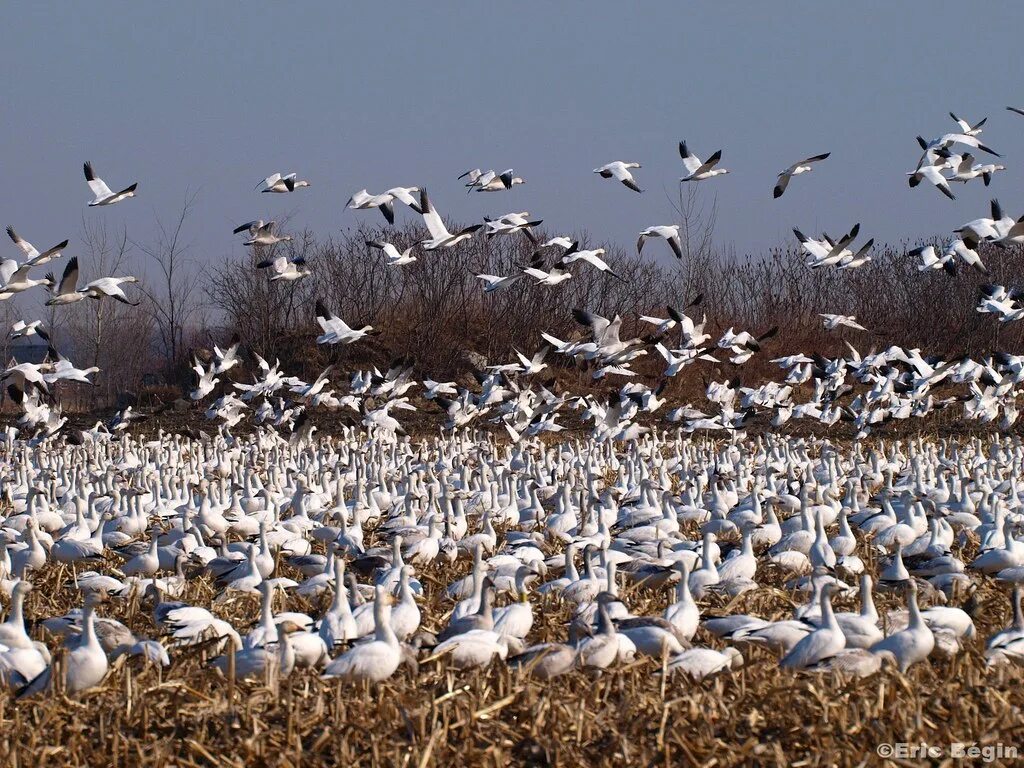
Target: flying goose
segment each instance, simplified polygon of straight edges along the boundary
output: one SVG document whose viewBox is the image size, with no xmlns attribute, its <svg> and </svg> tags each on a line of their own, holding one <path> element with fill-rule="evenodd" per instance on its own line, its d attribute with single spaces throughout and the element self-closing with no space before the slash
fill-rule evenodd
<svg viewBox="0 0 1024 768">
<path fill-rule="evenodd" d="M 233 230 L 233 234 L 248 233 L 249 239 L 242 244 L 247 245 L 262 245 L 267 246 L 282 242 L 291 241 L 292 237 L 289 235 L 280 236 L 273 234 L 273 229 L 275 225 L 274 221 L 265 222 L 262 219 L 256 220 L 240 225 Z"/>
<path fill-rule="evenodd" d="M 956 264 L 951 251 L 940 256 L 934 245 L 929 245 L 916 248 L 908 252 L 908 255 L 915 256 L 920 256 L 922 262 L 918 267 L 918 271 L 935 270 L 943 270 L 948 274 L 952 276 L 956 276 Z"/>
<path fill-rule="evenodd" d="M 41 266 L 61 256 L 63 249 L 67 247 L 69 240 L 66 239 L 60 243 L 43 252 L 39 252 L 32 244 L 26 241 L 17 234 L 12 226 L 8 226 L 6 230 L 9 236 L 14 243 L 25 255 L 26 262 L 34 266 Z"/>
<path fill-rule="evenodd" d="M 372 195 L 365 188 L 357 192 L 348 200 L 347 208 L 357 210 L 365 210 L 375 208 L 379 209 L 389 224 L 395 224 L 394 200 L 398 200 L 406 205 L 416 212 L 422 214 L 423 210 L 421 205 L 413 195 L 422 191 L 417 187 L 394 187 L 378 195 Z"/>
<path fill-rule="evenodd" d="M 579 261 L 583 261 L 597 268 L 599 271 L 607 273 L 620 280 L 625 280 L 620 275 L 613 271 L 607 263 L 601 258 L 605 253 L 605 248 L 579 250 L 578 243 L 574 243 L 563 255 L 560 261 L 565 264 L 570 264 Z"/>
<path fill-rule="evenodd" d="M 309 180 L 298 180 L 296 172 L 284 175 L 278 172 L 267 177 L 262 181 L 256 185 L 256 188 L 264 187 L 260 192 L 267 193 L 286 193 L 291 192 L 298 188 L 307 187 L 311 186 Z"/>
<path fill-rule="evenodd" d="M 911 188 L 918 186 L 923 179 L 930 183 L 951 200 L 956 200 L 955 196 L 950 189 L 947 178 L 942 175 L 939 169 L 936 165 L 924 164 L 914 172 L 908 173 L 908 183 Z"/>
<path fill-rule="evenodd" d="M 637 242 L 637 253 L 641 254 L 646 239 L 652 237 L 658 237 L 663 239 L 669 244 L 677 258 L 682 259 L 683 255 L 679 231 L 680 225 L 669 225 L 667 226 L 651 226 L 639 233 L 639 238 Z"/>
<path fill-rule="evenodd" d="M 700 181 L 729 173 L 728 169 L 718 169 L 714 167 L 721 160 L 722 150 L 717 151 L 709 157 L 706 163 L 688 150 L 685 140 L 679 142 L 679 153 L 688 175 L 680 179 L 681 182 L 690 181 Z"/>
<path fill-rule="evenodd" d="M 522 278 L 524 274 L 513 274 L 505 277 L 481 273 L 473 275 L 483 282 L 483 292 L 486 294 L 492 293 L 508 287 Z"/>
<path fill-rule="evenodd" d="M 621 182 L 622 184 L 636 192 L 641 193 L 643 190 L 638 186 L 629 169 L 640 168 L 641 164 L 634 162 L 629 162 L 615 161 L 594 169 L 593 172 L 598 174 L 603 178 L 613 178 Z"/>
<path fill-rule="evenodd" d="M 135 190 L 139 184 L 135 183 L 117 193 L 112 192 L 105 182 L 95 175 L 91 162 L 85 162 L 84 167 L 85 178 L 94 196 L 93 200 L 87 203 L 89 207 L 110 205 L 135 196 Z"/>
<path fill-rule="evenodd" d="M 553 286 L 557 285 L 572 277 L 572 273 L 568 270 L 566 260 L 560 259 L 551 267 L 550 271 L 545 271 L 543 258 L 539 256 L 535 256 L 529 267 L 523 268 L 523 273 L 535 278 L 540 285 Z"/>
<path fill-rule="evenodd" d="M 306 260 L 302 255 L 290 258 L 283 254 L 270 259 L 264 260 L 256 264 L 257 269 L 272 268 L 273 274 L 270 278 L 271 282 L 281 281 L 286 282 L 295 282 L 308 276 L 312 273 L 305 268 Z"/>
<path fill-rule="evenodd" d="M 375 335 L 379 332 L 368 324 L 356 330 L 350 327 L 338 317 L 328 310 L 321 301 L 317 300 L 315 306 L 316 319 L 324 333 L 316 340 L 318 344 L 350 344 L 358 341 L 368 335 Z"/>
<path fill-rule="evenodd" d="M 17 320 L 12 326 L 9 338 L 13 339 L 37 335 L 45 341 L 49 341 L 49 335 L 42 326 L 43 321 L 39 320 L 28 322 L 21 320 Z"/>
<path fill-rule="evenodd" d="M 465 185 L 471 191 L 486 192 L 507 190 L 518 184 L 525 184 L 524 179 L 514 175 L 513 169 L 508 169 L 500 173 L 491 170 L 484 172 L 477 168 L 461 174 L 457 179 L 469 178 Z"/>
<path fill-rule="evenodd" d="M 812 163 L 823 161 L 830 156 L 830 151 L 822 154 L 809 157 L 797 162 L 778 174 L 778 179 L 773 191 L 773 197 L 777 199 L 783 195 L 790 181 L 793 176 L 809 172 L 813 169 Z"/>
<path fill-rule="evenodd" d="M 842 326 L 848 327 L 852 329 L 865 331 L 868 330 L 858 323 L 855 316 L 851 315 L 828 314 L 820 313 L 824 321 L 824 329 L 830 331 Z"/>
<path fill-rule="evenodd" d="M 400 253 L 397 247 L 390 243 L 382 240 L 366 240 L 366 245 L 371 248 L 381 250 L 386 258 L 389 266 L 401 266 L 409 264 L 417 260 L 416 257 L 411 255 L 414 246 L 410 246 Z"/>
<path fill-rule="evenodd" d="M 79 263 L 77 257 L 72 257 L 67 263 L 58 285 L 51 273 L 47 276 L 51 284 L 57 287 L 52 291 L 51 298 L 45 302 L 46 306 L 61 306 L 77 302 L 85 299 L 86 295 L 78 290 Z"/>
<path fill-rule="evenodd" d="M 472 238 L 473 234 L 484 225 L 477 224 L 462 228 L 457 233 L 453 234 L 448 230 L 441 217 L 429 199 L 426 190 L 422 189 L 420 193 L 420 205 L 423 219 L 430 236 L 420 242 L 426 250 L 432 250 L 451 247 L 458 243 Z"/>
</svg>

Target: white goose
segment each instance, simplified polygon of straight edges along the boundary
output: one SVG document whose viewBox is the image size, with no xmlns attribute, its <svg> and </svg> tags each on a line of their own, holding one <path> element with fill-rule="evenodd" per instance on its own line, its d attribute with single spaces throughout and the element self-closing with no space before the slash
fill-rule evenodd
<svg viewBox="0 0 1024 768">
<path fill-rule="evenodd" d="M 134 197 L 138 184 L 134 183 L 128 187 L 118 192 L 112 192 L 105 182 L 95 175 L 91 162 L 85 162 L 84 167 L 85 178 L 94 196 L 93 200 L 87 203 L 89 207 L 111 205 L 129 198 Z"/>
</svg>

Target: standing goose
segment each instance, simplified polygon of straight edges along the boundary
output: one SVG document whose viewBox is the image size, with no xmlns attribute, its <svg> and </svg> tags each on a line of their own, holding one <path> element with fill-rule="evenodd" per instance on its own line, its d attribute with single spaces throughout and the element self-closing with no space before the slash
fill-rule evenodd
<svg viewBox="0 0 1024 768">
<path fill-rule="evenodd" d="M 911 665 L 928 657 L 935 645 L 935 639 L 931 629 L 927 625 L 919 610 L 917 600 L 917 585 L 915 581 L 907 580 L 907 599 L 909 615 L 909 622 L 907 628 L 892 634 L 871 646 L 870 651 L 876 654 L 885 651 L 892 652 L 900 672 L 905 672 Z"/>
<path fill-rule="evenodd" d="M 66 646 L 69 650 L 63 662 L 64 690 L 69 693 L 75 693 L 87 690 L 99 685 L 106 676 L 108 669 L 108 660 L 97 636 L 95 622 L 95 608 L 105 598 L 95 593 L 87 596 L 82 619 L 82 630 L 81 634 L 67 641 Z M 50 688 L 53 667 L 49 666 L 17 693 L 18 698 L 30 696 Z"/>
<path fill-rule="evenodd" d="M 375 623 L 374 640 L 359 644 L 330 662 L 325 668 L 323 674 L 324 678 L 339 678 L 351 681 L 359 681 L 380 682 L 392 676 L 403 658 L 399 642 L 390 625 L 391 599 L 384 586 L 378 585 L 375 588 L 375 599 L 373 605 Z"/>
</svg>

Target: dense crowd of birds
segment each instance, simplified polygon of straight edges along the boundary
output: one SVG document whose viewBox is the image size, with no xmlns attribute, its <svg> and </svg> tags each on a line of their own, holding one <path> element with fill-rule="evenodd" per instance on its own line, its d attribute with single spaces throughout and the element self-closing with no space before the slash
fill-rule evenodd
<svg viewBox="0 0 1024 768">
<path fill-rule="evenodd" d="M 122 655 L 160 666 L 202 650 L 213 667 L 239 678 L 289 675 L 302 668 L 349 681 L 385 681 L 401 667 L 437 663 L 468 670 L 499 662 L 546 679 L 575 670 L 601 670 L 649 655 L 663 672 L 699 680 L 737 668 L 755 647 L 776 653 L 781 667 L 867 676 L 890 664 L 902 671 L 935 655 L 952 656 L 976 641 L 974 590 L 989 578 L 1013 588 L 1013 623 L 984 642 L 989 665 L 1024 662 L 1020 583 L 1024 582 L 1024 544 L 1015 538 L 1024 505 L 1020 484 L 1024 445 L 1012 438 L 880 443 L 870 448 L 769 435 L 749 440 L 692 440 L 681 433 L 652 433 L 623 445 L 595 438 L 549 443 L 537 439 L 516 443 L 464 432 L 420 441 L 350 427 L 343 435 L 297 446 L 270 429 L 235 438 L 103 436 L 80 445 L 29 446 L 8 436 L 0 458 L 5 512 L 0 535 L 0 591 L 11 603 L 0 629 L 0 680 L 20 697 L 53 687 L 55 668 L 69 693 L 97 686 Z M 758 580 L 773 572 L 796 597 L 792 618 L 777 618 L 709 610 L 708 606 L 768 588 Z M 54 570 L 66 589 L 81 593 L 82 607 L 60 616 L 27 616 L 24 605 L 35 575 Z M 571 611 L 563 639 L 530 643 L 536 612 L 555 600 Z M 149 612 L 153 636 L 140 636 L 102 610 L 109 601 L 130 601 Z M 261 606 L 252 626 L 235 625 L 217 614 L 246 599 Z M 630 603 L 650 592 L 670 595 L 661 614 L 635 614 Z M 183 600 L 197 576 L 215 585 L 215 596 L 204 606 Z M 878 613 L 873 596 L 880 591 L 905 595 L 906 609 Z M 274 612 L 275 597 L 282 593 L 314 609 Z M 835 596 L 859 595 L 860 611 L 834 612 Z M 60 665 L 43 638 L 66 637 Z M 429 616 L 420 604 L 445 606 Z"/>
<path fill-rule="evenodd" d="M 739 375 L 706 383 L 707 410 L 665 402 L 665 382 L 701 361 L 741 368 L 778 329 L 728 329 L 715 341 L 699 295 L 685 305 L 637 318 L 645 333 L 629 338 L 622 317 L 572 310 L 583 332 L 565 340 L 544 332 L 536 350 L 475 371 L 476 386 L 416 377 L 412 360 L 348 374 L 344 389 L 331 366 L 309 383 L 233 340 L 194 362 L 193 400 L 219 425 L 216 434 L 133 436 L 132 423 L 148 416 L 128 407 L 88 430 L 70 430 L 56 395 L 59 381 L 89 382 L 97 368 L 78 368 L 51 346 L 44 362 L 11 364 L 1 378 L 22 413 L 0 445 L 0 590 L 11 602 L 0 632 L 0 682 L 23 697 L 58 685 L 71 692 L 97 687 L 120 656 L 166 666 L 178 654 L 215 652 L 210 664 L 233 677 L 288 676 L 298 667 L 354 682 L 387 680 L 404 664 L 443 663 L 466 669 L 501 662 L 544 679 L 579 669 L 601 670 L 643 655 L 698 680 L 739 667 L 753 646 L 775 651 L 782 667 L 868 675 L 889 664 L 903 671 L 935 654 L 955 655 L 975 640 L 972 595 L 983 578 L 1013 584 L 1014 623 L 985 644 L 992 666 L 1024 660 L 1024 629 L 1018 585 L 1024 580 L 1024 544 L 1014 537 L 1022 515 L 1020 476 L 1024 446 L 1009 438 L 865 444 L 874 427 L 962 402 L 966 417 L 1008 428 L 1017 420 L 1016 387 L 1024 377 L 1024 357 L 1006 354 L 945 360 L 898 346 L 837 356 L 795 353 L 775 358 L 783 379 L 744 387 Z M 485 294 L 508 289 L 526 277 L 554 291 L 580 269 L 595 269 L 621 280 L 604 255 L 566 236 L 538 237 L 539 220 L 523 210 L 450 230 L 424 188 L 395 187 L 377 195 L 361 189 L 347 202 L 350 210 L 377 210 L 393 225 L 398 202 L 422 217 L 427 236 L 404 250 L 382 237 L 366 243 L 396 268 L 478 236 L 524 235 L 535 246 L 532 261 L 510 275 L 477 274 Z M 7 228 L 25 260 L 0 263 L 0 301 L 41 286 L 51 307 L 109 299 L 134 304 L 123 289 L 137 278 L 108 275 L 79 286 L 79 259 L 70 258 L 61 277 L 30 278 L 30 271 L 63 256 L 68 240 L 42 252 Z M 951 183 L 988 182 L 1003 165 L 977 163 L 971 151 L 997 155 L 978 138 L 984 128 L 953 116 L 959 131 L 926 141 L 909 185 L 926 181 L 952 199 Z M 1024 227 L 992 200 L 991 215 L 958 227 L 947 245 L 913 250 L 923 270 L 985 269 L 977 248 L 1024 243 Z M 274 282 L 294 282 L 316 274 L 304 259 L 276 248 L 292 238 L 260 218 L 236 227 Z M 788 619 L 708 611 L 708 601 L 764 589 L 758 578 L 780 573 L 788 590 L 805 595 Z M 872 240 L 856 247 L 859 224 L 837 239 L 796 234 L 809 268 L 855 269 L 871 260 Z M 27 616 L 24 604 L 36 575 L 59 567 L 83 606 L 63 616 Z M 573 395 L 541 376 L 554 353 L 587 367 L 596 381 L 616 376 L 630 381 L 602 397 Z M 742 430 L 759 413 L 778 431 L 795 419 L 855 425 L 853 444 L 767 435 L 749 440 Z M 380 332 L 371 325 L 348 324 L 321 300 L 314 307 L 322 346 L 362 342 Z M 1024 318 L 1024 289 L 985 284 L 977 309 L 1006 322 Z M 572 609 L 563 639 L 531 645 L 535 609 L 549 599 Z M 113 599 L 148 605 L 154 632 L 142 638 L 102 611 Z M 468 192 L 504 192 L 526 182 L 514 172 L 475 169 L 461 175 Z M 686 185 L 723 176 L 721 149 L 703 160 L 680 141 Z M 413 440 L 399 415 L 431 403 L 444 416 L 440 435 Z M 357 413 L 362 422 L 334 437 L 315 436 L 316 409 Z M 109 206 L 136 196 L 136 183 L 115 193 L 85 164 L 92 206 Z M 638 252 L 653 238 L 681 259 L 685 248 L 678 225 L 656 225 L 639 232 Z M 252 627 L 235 626 L 217 610 L 251 595 L 260 601 L 260 617 Z M 637 590 L 667 591 L 672 597 L 662 615 L 635 615 L 629 605 Z M 639 193 L 638 162 L 614 161 L 593 171 Z M 792 164 L 778 175 L 774 197 L 830 156 L 824 152 Z M 294 174 L 277 172 L 257 184 L 262 193 L 287 194 L 311 185 Z M 211 605 L 188 604 L 188 584 L 201 575 L 218 587 Z M 641 384 L 632 363 L 649 354 L 664 360 L 657 383 Z M 879 614 L 874 590 L 905 594 L 906 610 Z M 870 333 L 854 316 L 822 313 L 825 328 Z M 42 322 L 21 320 L 10 335 L 51 340 Z M 423 615 L 423 595 L 434 590 L 450 601 L 442 615 Z M 558 419 L 571 409 L 589 426 L 568 440 Z M 833 598 L 860 594 L 860 612 L 835 613 Z M 313 609 L 274 612 L 281 592 Z M 59 665 L 45 638 L 66 637 Z M 460 558 L 473 562 L 469 575 L 456 577 Z M 692 435 L 721 432 L 719 441 Z"/>
</svg>

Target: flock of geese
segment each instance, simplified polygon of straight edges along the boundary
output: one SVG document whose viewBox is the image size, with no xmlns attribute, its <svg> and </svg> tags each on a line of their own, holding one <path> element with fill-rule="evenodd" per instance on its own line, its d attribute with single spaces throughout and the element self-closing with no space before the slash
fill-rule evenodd
<svg viewBox="0 0 1024 768">
<path fill-rule="evenodd" d="M 5 516 L 0 539 L 0 590 L 11 606 L 0 628 L 0 680 L 20 698 L 55 686 L 72 693 L 98 686 L 122 657 L 165 666 L 201 655 L 208 665 L 239 678 L 285 677 L 307 668 L 326 678 L 380 682 L 407 665 L 414 676 L 424 663 L 479 669 L 496 662 L 544 679 L 579 670 L 605 670 L 647 655 L 654 670 L 700 680 L 751 663 L 777 663 L 783 668 L 865 676 L 890 666 L 902 671 L 933 656 L 953 657 L 977 642 L 975 589 L 987 579 L 1013 589 L 1013 621 L 983 642 L 992 666 L 1024 662 L 1023 543 L 1014 536 L 1024 513 L 1024 445 L 1009 438 L 852 444 L 768 435 L 749 440 L 711 441 L 658 430 L 623 445 L 597 438 L 513 443 L 466 430 L 417 442 L 381 431 L 347 428 L 335 438 L 297 443 L 271 430 L 199 440 L 161 433 L 152 438 L 102 434 L 81 443 L 26 444 L 7 434 L 2 457 Z M 60 616 L 32 616 L 25 610 L 34 577 L 43 573 L 80 597 L 82 607 Z M 792 600 L 792 616 L 762 616 L 716 609 L 775 587 L 759 582 L 767 576 L 784 586 Z M 560 604 L 567 610 L 563 638 L 531 643 L 537 615 Z M 140 636 L 103 610 L 116 600 L 134 603 L 152 630 Z M 877 611 L 876 593 L 905 594 L 905 610 Z M 253 624 L 233 624 L 224 617 L 246 602 L 259 612 Z M 215 587 L 206 605 L 194 602 L 197 575 Z M 833 600 L 857 597 L 858 610 L 834 611 Z M 65 638 L 60 665 L 46 639 Z M 655 612 L 636 612 L 636 604 L 667 606 Z"/>
<path fill-rule="evenodd" d="M 847 340 L 845 356 L 793 353 L 774 359 L 782 379 L 744 387 L 739 376 L 707 383 L 705 410 L 664 398 L 667 380 L 703 361 L 740 368 L 778 331 L 728 328 L 717 340 L 708 331 L 702 296 L 636 320 L 643 331 L 630 338 L 621 318 L 573 309 L 581 332 L 566 340 L 544 332 L 537 348 L 475 372 L 475 385 L 416 378 L 412 360 L 340 376 L 331 366 L 309 383 L 233 340 L 192 364 L 197 380 L 188 398 L 219 426 L 215 433 L 135 435 L 130 427 L 148 416 L 127 408 L 88 430 L 69 430 L 55 386 L 62 380 L 89 383 L 97 368 L 79 369 L 52 347 L 45 362 L 12 364 L 0 378 L 22 412 L 0 443 L 0 591 L 10 602 L 0 629 L 0 682 L 21 698 L 59 687 L 70 693 L 94 688 L 125 658 L 165 666 L 200 653 L 226 675 L 286 677 L 306 667 L 328 678 L 376 682 L 429 662 L 474 669 L 498 661 L 541 679 L 653 657 L 660 672 L 700 680 L 775 655 L 781 668 L 869 675 L 889 665 L 903 671 L 936 655 L 955 656 L 976 638 L 977 588 L 990 579 L 1012 588 L 1013 623 L 984 642 L 989 665 L 1024 661 L 1024 542 L 1015 538 L 1024 515 L 1024 445 L 1012 437 L 862 442 L 878 426 L 962 403 L 966 417 L 1007 428 L 1015 422 L 1024 357 L 1006 354 L 946 360 L 897 346 L 864 354 Z M 422 218 L 426 233 L 418 244 L 401 250 L 383 236 L 366 244 L 397 268 L 475 237 L 524 236 L 536 247 L 532 261 L 510 275 L 477 274 L 485 294 L 505 290 L 527 277 L 554 291 L 579 269 L 596 269 L 620 280 L 600 248 L 588 249 L 567 236 L 538 237 L 540 221 L 524 210 L 451 230 L 423 188 L 395 186 L 377 195 L 361 189 L 346 204 L 355 211 L 377 210 L 393 225 L 398 202 Z M 110 298 L 127 303 L 132 276 L 105 276 L 79 287 L 79 260 L 70 258 L 59 281 L 29 273 L 63 256 L 68 240 L 42 252 L 7 228 L 24 259 L 0 263 L 0 300 L 41 286 L 51 307 Z M 988 182 L 1003 165 L 977 163 L 971 151 L 997 155 L 979 139 L 986 120 L 971 124 L 954 116 L 958 131 L 925 141 L 909 185 L 926 181 L 952 199 L 951 183 Z M 917 248 L 922 270 L 984 269 L 977 248 L 1024 243 L 1024 226 L 993 201 L 991 215 L 958 227 L 947 245 Z M 236 227 L 273 281 L 292 282 L 316 275 L 304 259 L 275 248 L 292 238 L 261 218 Z M 810 268 L 852 269 L 870 261 L 871 240 L 857 248 L 858 224 L 840 238 L 797 236 Z M 595 380 L 626 379 L 605 396 L 571 394 L 541 377 L 557 355 L 585 366 Z M 25 607 L 33 582 L 56 572 L 61 587 L 80 595 L 80 607 L 63 616 L 30 616 Z M 718 611 L 770 589 L 764 578 L 775 576 L 795 598 L 790 618 Z M 351 326 L 318 300 L 319 345 L 364 343 L 380 329 Z M 1024 318 L 1024 289 L 986 284 L 977 308 L 1007 322 Z M 858 438 L 847 444 L 775 434 L 795 419 L 854 424 Z M 474 169 L 460 175 L 468 192 L 502 193 L 526 182 L 514 172 Z M 679 142 L 687 185 L 726 175 L 721 149 L 703 160 Z M 568 620 L 558 641 L 531 642 L 536 612 L 553 603 L 567 608 Z M 114 600 L 147 606 L 152 631 L 141 637 L 105 612 Z M 436 436 L 412 439 L 400 421 L 401 411 L 439 411 L 444 424 Z M 136 196 L 137 183 L 115 192 L 85 163 L 92 207 L 116 204 Z M 313 411 L 352 411 L 361 421 L 331 437 L 316 436 Z M 653 238 L 683 258 L 679 225 L 656 225 L 639 232 L 638 252 Z M 830 157 L 826 152 L 795 162 L 777 175 L 774 197 Z M 638 162 L 614 161 L 593 171 L 639 193 Z M 288 194 L 311 185 L 293 173 L 273 173 L 256 186 L 262 193 Z M 641 383 L 632 364 L 647 354 L 663 360 L 657 382 Z M 856 317 L 823 312 L 826 329 L 866 333 Z M 230 623 L 236 602 L 259 603 L 259 617 L 250 627 Z M 42 322 L 21 320 L 10 335 L 51 340 Z M 875 594 L 900 593 L 905 610 L 876 611 Z M 212 602 L 195 604 L 197 575 L 216 586 Z M 760 414 L 774 430 L 749 439 L 743 427 Z M 571 410 L 587 426 L 568 437 L 559 419 Z M 860 610 L 839 613 L 832 602 L 855 597 Z M 665 596 L 664 611 L 636 613 Z"/>
</svg>

